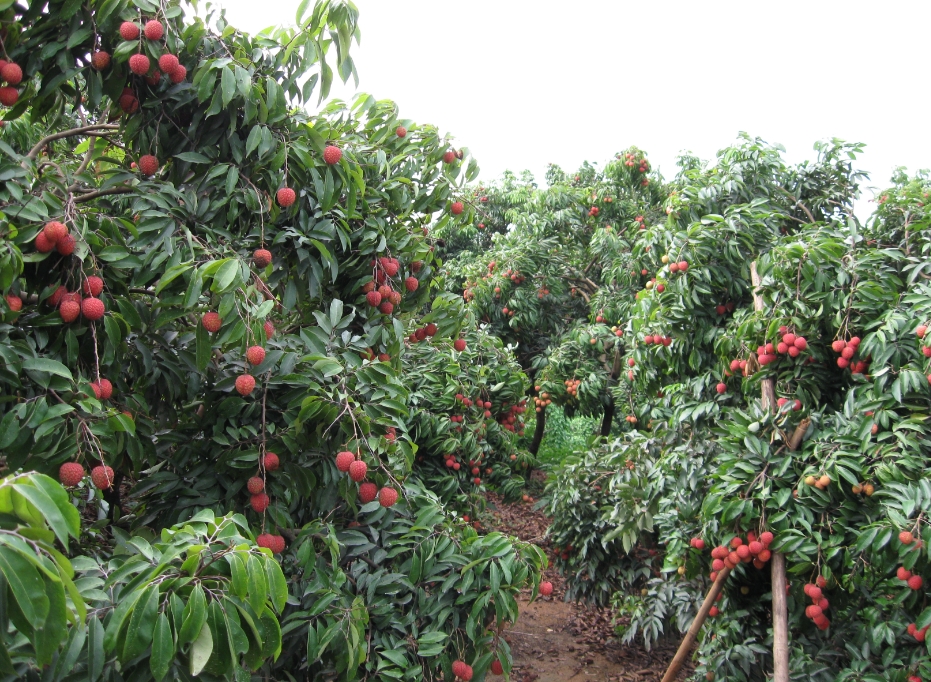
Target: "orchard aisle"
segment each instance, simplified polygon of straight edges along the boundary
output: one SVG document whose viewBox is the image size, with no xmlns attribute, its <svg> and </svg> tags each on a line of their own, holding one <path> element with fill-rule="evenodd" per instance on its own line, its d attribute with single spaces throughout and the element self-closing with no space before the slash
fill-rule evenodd
<svg viewBox="0 0 931 682">
<path fill-rule="evenodd" d="M 554 558 L 551 545 L 544 535 L 550 519 L 527 503 L 505 503 L 492 492 L 487 497 L 495 529 L 541 546 L 549 555 L 551 564 L 543 577 L 554 584 L 552 597 L 538 597 L 537 602 L 529 603 L 529 590 L 520 594 L 520 619 L 504 636 L 512 648 L 514 663 L 511 679 L 515 682 L 572 682 L 584 680 L 595 682 L 647 682 L 660 679 L 675 652 L 678 640 L 648 652 L 640 646 L 624 646 L 619 643 L 612 627 L 610 610 L 578 606 L 563 601 L 564 581 L 552 564 Z M 692 670 L 687 665 L 679 679 L 684 680 Z"/>
</svg>

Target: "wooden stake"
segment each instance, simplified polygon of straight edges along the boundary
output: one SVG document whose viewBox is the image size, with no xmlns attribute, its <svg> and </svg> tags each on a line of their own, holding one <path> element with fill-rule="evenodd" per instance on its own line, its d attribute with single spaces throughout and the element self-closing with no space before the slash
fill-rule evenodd
<svg viewBox="0 0 931 682">
<path fill-rule="evenodd" d="M 773 657 L 774 663 L 773 682 L 789 682 L 788 618 L 787 613 L 785 559 L 781 552 L 773 552 L 771 559 L 771 576 L 773 631 Z M 776 407 L 774 380 L 769 378 L 761 380 L 761 401 L 764 410 L 773 411 Z M 750 265 L 754 307 L 757 312 L 764 312 L 764 304 L 759 289 L 761 282 L 755 262 Z M 800 444 L 810 422 L 806 419 L 798 427 L 787 445 L 792 451 Z"/>
<path fill-rule="evenodd" d="M 691 653 L 691 649 L 703 624 L 722 589 L 725 582 L 730 572 L 730 568 L 724 567 L 718 574 L 689 629 L 682 641 L 661 682 L 673 682 L 677 676 L 682 666 Z"/>
</svg>

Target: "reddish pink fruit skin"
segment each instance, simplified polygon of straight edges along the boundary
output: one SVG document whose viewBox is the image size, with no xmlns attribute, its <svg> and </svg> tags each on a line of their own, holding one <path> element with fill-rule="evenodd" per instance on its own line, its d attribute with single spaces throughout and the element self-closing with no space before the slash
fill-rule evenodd
<svg viewBox="0 0 931 682">
<path fill-rule="evenodd" d="M 325 149 L 324 156 L 324 160 L 328 165 L 333 165 L 339 162 L 342 157 L 342 151 L 339 147 L 333 146 L 329 146 Z"/>
<path fill-rule="evenodd" d="M 375 499 L 378 494 L 377 486 L 373 483 L 369 482 L 365 482 L 360 485 L 359 490 L 359 499 L 364 504 L 371 502 Z"/>
<path fill-rule="evenodd" d="M 383 488 L 379 493 L 379 501 L 382 507 L 391 507 L 397 502 L 398 496 L 398 492 L 392 488 Z"/>
<path fill-rule="evenodd" d="M 70 487 L 78 484 L 83 478 L 85 474 L 84 468 L 80 463 L 74 462 L 66 462 L 60 467 L 59 474 L 59 478 L 62 485 Z"/>
<path fill-rule="evenodd" d="M 338 470 L 345 473 L 349 471 L 352 463 L 355 459 L 355 455 L 351 452 L 347 451 L 340 451 L 336 457 L 336 465 Z"/>
<path fill-rule="evenodd" d="M 350 477 L 356 482 L 360 482 L 364 479 L 367 472 L 367 466 L 365 462 L 360 460 L 357 460 L 351 463 L 349 470 Z"/>
<path fill-rule="evenodd" d="M 278 469 L 280 465 L 280 461 L 276 453 L 272 452 L 267 452 L 263 459 L 263 466 L 266 471 L 274 471 Z"/>
</svg>

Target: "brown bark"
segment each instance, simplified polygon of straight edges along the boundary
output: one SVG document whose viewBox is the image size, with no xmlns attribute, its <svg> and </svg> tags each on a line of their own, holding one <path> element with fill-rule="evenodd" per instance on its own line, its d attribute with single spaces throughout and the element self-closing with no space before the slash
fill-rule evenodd
<svg viewBox="0 0 931 682">
<path fill-rule="evenodd" d="M 536 456 L 539 450 L 544 435 L 546 410 L 545 408 L 536 414 L 536 424 L 533 439 L 529 448 L 528 449 L 532 455 Z"/>
</svg>

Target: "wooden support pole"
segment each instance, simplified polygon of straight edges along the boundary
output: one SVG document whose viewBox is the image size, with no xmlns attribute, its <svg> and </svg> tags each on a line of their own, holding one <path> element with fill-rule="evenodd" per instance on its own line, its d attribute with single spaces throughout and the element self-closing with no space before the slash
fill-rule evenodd
<svg viewBox="0 0 931 682">
<path fill-rule="evenodd" d="M 673 682 L 677 676 L 682 666 L 691 653 L 691 649 L 703 624 L 722 589 L 730 572 L 730 568 L 726 567 L 719 571 L 715 580 L 705 598 L 688 631 L 682 641 L 661 682 Z"/>
<path fill-rule="evenodd" d="M 789 682 L 788 624 L 786 590 L 786 568 L 784 554 L 775 551 L 771 558 L 771 577 L 773 632 L 773 682 Z M 773 379 L 768 378 L 761 381 L 761 401 L 764 410 L 771 411 L 776 408 L 775 388 Z M 754 307 L 757 312 L 764 312 L 764 303 L 759 291 L 761 281 L 754 261 L 750 265 Z M 801 429 L 801 423 L 787 445 L 792 449 L 800 444 L 808 425 Z"/>
</svg>

